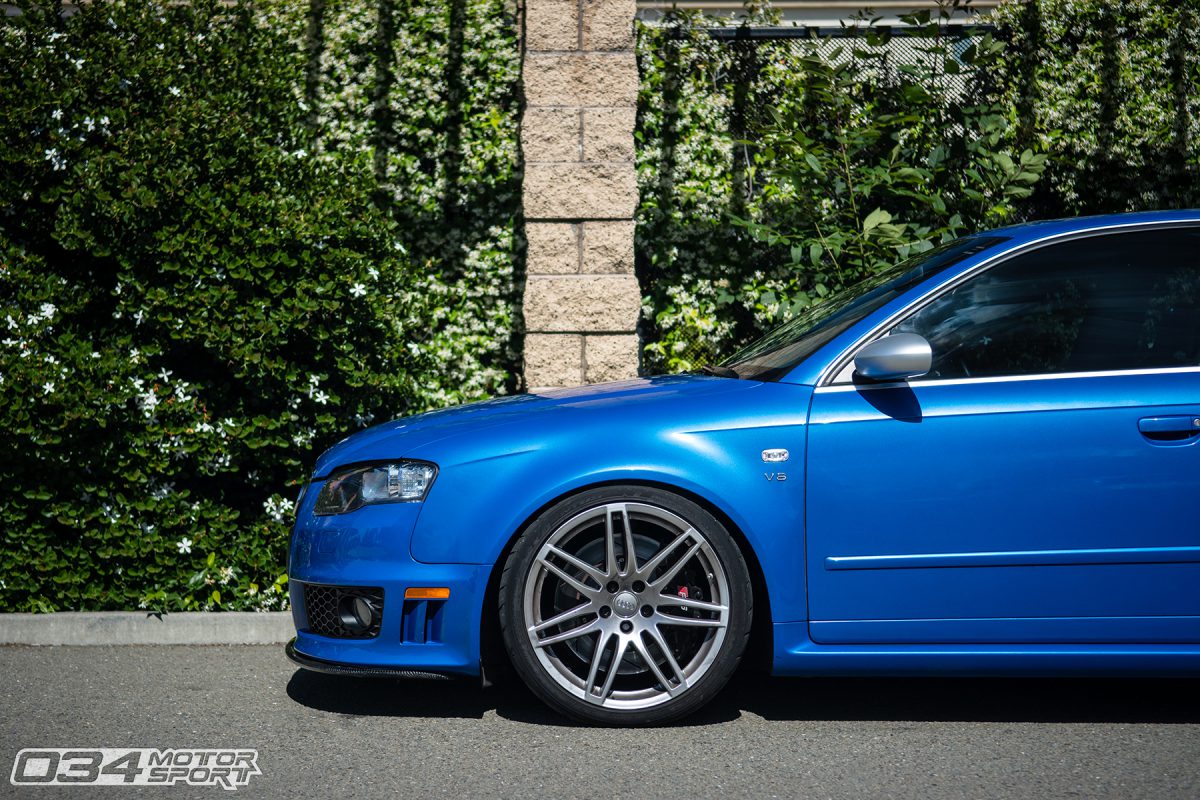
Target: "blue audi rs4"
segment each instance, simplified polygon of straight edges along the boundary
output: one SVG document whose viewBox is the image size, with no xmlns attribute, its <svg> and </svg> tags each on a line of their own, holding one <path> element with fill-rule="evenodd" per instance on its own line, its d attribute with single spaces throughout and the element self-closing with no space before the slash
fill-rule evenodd
<svg viewBox="0 0 1200 800">
<path fill-rule="evenodd" d="M 1200 675 L 1200 211 L 1148 213 L 1034 223 L 968 236 L 928 250 L 805 312 L 726 361 L 698 372 L 503 398 L 401 419 L 352 435 L 322 455 L 300 500 L 289 555 L 290 592 L 297 633 L 287 653 L 304 668 L 349 675 L 472 676 L 510 666 L 540 699 L 565 715 L 598 724 L 641 725 L 677 720 L 712 699 L 743 660 L 761 656 L 776 675 Z"/>
</svg>

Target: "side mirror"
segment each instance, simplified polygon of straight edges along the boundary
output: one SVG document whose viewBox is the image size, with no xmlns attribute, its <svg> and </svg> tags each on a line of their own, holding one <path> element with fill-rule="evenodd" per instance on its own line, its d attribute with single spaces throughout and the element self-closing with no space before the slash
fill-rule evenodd
<svg viewBox="0 0 1200 800">
<path fill-rule="evenodd" d="M 876 381 L 894 381 L 925 375 L 932 368 L 932 349 L 928 341 L 920 335 L 911 333 L 901 333 L 884 337 L 865 346 L 855 355 L 854 362 L 856 373 L 865 378 Z"/>
</svg>

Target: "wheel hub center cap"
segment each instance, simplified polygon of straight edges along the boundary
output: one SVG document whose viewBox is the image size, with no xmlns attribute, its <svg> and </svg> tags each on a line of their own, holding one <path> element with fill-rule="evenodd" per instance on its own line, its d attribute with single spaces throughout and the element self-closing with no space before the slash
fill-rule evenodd
<svg viewBox="0 0 1200 800">
<path fill-rule="evenodd" d="M 638 600 L 635 594 L 629 591 L 622 591 L 613 598 L 613 607 L 616 614 L 623 618 L 629 618 L 635 615 L 638 609 Z"/>
</svg>

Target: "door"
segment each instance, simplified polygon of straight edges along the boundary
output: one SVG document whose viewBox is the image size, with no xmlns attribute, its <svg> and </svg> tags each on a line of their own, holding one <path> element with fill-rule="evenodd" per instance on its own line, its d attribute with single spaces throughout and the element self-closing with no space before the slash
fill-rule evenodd
<svg viewBox="0 0 1200 800">
<path fill-rule="evenodd" d="M 1040 247 L 999 263 L 926 302 L 887 332 L 916 332 L 930 341 L 935 358 L 929 374 L 907 382 L 875 386 L 851 379 L 816 389 L 810 413 L 806 523 L 811 636 L 819 643 L 901 643 L 1196 642 L 1200 634 L 1200 229 L 1190 228 L 1092 236 Z"/>
</svg>

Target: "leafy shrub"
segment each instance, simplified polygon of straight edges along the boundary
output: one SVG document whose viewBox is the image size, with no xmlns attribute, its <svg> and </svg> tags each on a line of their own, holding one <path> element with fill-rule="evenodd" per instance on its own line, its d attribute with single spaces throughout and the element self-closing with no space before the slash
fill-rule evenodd
<svg viewBox="0 0 1200 800">
<path fill-rule="evenodd" d="M 917 37 L 899 39 L 861 19 L 856 38 L 750 43 L 714 41 L 704 29 L 710 20 L 682 14 L 667 28 L 639 27 L 638 45 L 643 81 L 639 99 L 638 166 L 642 197 L 637 230 L 648 359 L 654 370 L 690 370 L 721 357 L 828 293 L 908 254 L 961 234 L 1030 218 L 1197 204 L 1200 187 L 1195 125 L 1200 79 L 1195 5 L 1063 0 L 1003 4 L 992 20 L 998 34 L 948 35 L 942 24 L 961 3 L 947 2 L 936 12 L 910 15 Z M 750 16 L 750 25 L 772 19 Z"/>
<path fill-rule="evenodd" d="M 512 288 L 512 201 L 502 198 L 484 210 L 489 239 L 457 227 L 459 252 L 442 260 L 416 246 L 406 218 L 419 203 L 381 193 L 379 150 L 364 142 L 329 146 L 363 109 L 342 107 L 321 92 L 321 70 L 332 72 L 346 57 L 312 38 L 312 19 L 283 4 L 215 2 L 164 5 L 93 3 L 61 17 L 54 5 L 30 3 L 0 25 L 0 64 L 8 77 L 0 89 L 0 215 L 0 444 L 9 454 L 0 470 L 10 493 L 0 510 L 0 609 L 273 609 L 285 605 L 283 566 L 292 499 L 316 453 L 356 426 L 502 390 L 510 375 L 506 352 Z M 483 162 L 460 165 L 462 174 L 510 163 L 483 183 L 511 181 L 512 74 L 497 68 L 486 74 L 500 103 L 485 111 L 498 145 Z M 476 18 L 506 20 L 495 5 L 476 4 Z M 429 53 L 426 62 L 444 63 L 445 54 Z M 516 50 L 511 37 L 491 46 Z"/>
<path fill-rule="evenodd" d="M 1147 0 L 1042 0 L 1032 3 L 1007 2 L 997 9 L 992 20 L 1011 42 L 995 73 L 1005 103 L 1012 111 L 1019 139 L 1049 154 L 1047 176 L 1025 209 L 1032 216 L 1055 216 L 1200 206 L 1200 147 L 1196 146 L 1200 109 L 1200 5 L 1195 2 L 1163 3 Z"/>
</svg>

